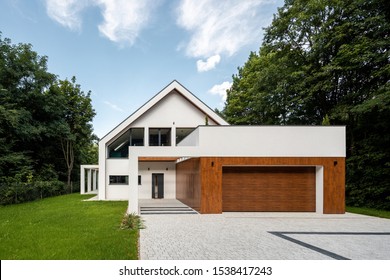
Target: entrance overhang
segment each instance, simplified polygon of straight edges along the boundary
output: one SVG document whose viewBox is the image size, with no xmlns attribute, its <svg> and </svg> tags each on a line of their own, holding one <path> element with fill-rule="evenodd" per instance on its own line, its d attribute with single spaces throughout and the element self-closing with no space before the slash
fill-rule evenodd
<svg viewBox="0 0 390 280">
<path fill-rule="evenodd" d="M 180 158 L 176 157 L 139 157 L 138 160 L 140 162 L 175 162 Z"/>
</svg>

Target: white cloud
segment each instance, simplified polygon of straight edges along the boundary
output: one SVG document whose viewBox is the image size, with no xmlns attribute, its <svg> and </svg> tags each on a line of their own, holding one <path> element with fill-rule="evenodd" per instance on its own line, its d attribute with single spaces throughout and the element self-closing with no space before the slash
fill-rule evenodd
<svg viewBox="0 0 390 280">
<path fill-rule="evenodd" d="M 214 85 L 209 91 L 212 94 L 221 96 L 222 102 L 225 102 L 227 97 L 227 93 L 226 91 L 231 88 L 233 83 L 231 82 L 226 81 L 221 84 Z"/>
<path fill-rule="evenodd" d="M 108 105 L 111 109 L 121 112 L 124 112 L 124 110 L 115 104 L 112 103 L 108 101 L 104 101 L 104 104 Z"/>
<path fill-rule="evenodd" d="M 106 37 L 112 41 L 119 43 L 133 45 L 139 34 L 139 33 L 147 24 L 149 20 L 151 12 L 155 8 L 158 1 L 148 0 L 98 0 L 99 6 L 101 6 L 103 10 L 102 15 L 103 13 L 104 22 L 99 25 L 99 31 Z"/>
<path fill-rule="evenodd" d="M 226 54 L 230 56 L 236 53 L 243 46 L 256 41 L 260 41 L 259 37 L 262 31 L 261 27 L 266 19 L 261 16 L 261 10 L 263 5 L 271 0 L 226 0 L 222 1 L 208 0 L 201 0 L 197 1 L 189 0 L 182 0 L 176 11 L 178 17 L 177 22 L 179 26 L 192 33 L 190 40 L 185 45 L 187 55 L 194 57 L 209 57 L 216 54 Z"/>
<path fill-rule="evenodd" d="M 48 16 L 62 25 L 73 30 L 80 30 L 82 23 L 81 13 L 83 9 L 90 7 L 96 6 L 100 7 L 102 11 L 103 21 L 98 27 L 101 34 L 110 40 L 123 45 L 133 45 L 141 30 L 147 25 L 152 11 L 158 5 L 160 1 L 146 0 L 46 0 L 46 7 Z"/>
<path fill-rule="evenodd" d="M 46 9 L 48 16 L 62 25 L 72 30 L 79 30 L 81 27 L 81 23 L 82 21 L 80 17 L 80 12 L 88 5 L 89 1 L 87 0 L 46 0 Z"/>
<path fill-rule="evenodd" d="M 215 68 L 215 66 L 219 63 L 221 58 L 220 55 L 215 55 L 208 58 L 207 61 L 199 60 L 197 62 L 197 68 L 198 72 L 205 72 Z"/>
</svg>

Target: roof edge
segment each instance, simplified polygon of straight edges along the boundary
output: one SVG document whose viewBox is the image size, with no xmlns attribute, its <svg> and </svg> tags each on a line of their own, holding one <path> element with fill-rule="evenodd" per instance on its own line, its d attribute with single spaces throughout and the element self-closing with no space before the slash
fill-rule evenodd
<svg viewBox="0 0 390 280">
<path fill-rule="evenodd" d="M 112 129 L 99 140 L 100 143 L 119 127 L 125 123 L 130 119 L 140 113 L 140 116 L 151 108 L 166 96 L 173 90 L 176 89 L 182 96 L 207 115 L 214 114 L 214 117 L 210 116 L 217 123 L 221 125 L 229 125 L 229 123 L 195 95 L 179 82 L 175 79 L 167 85 L 156 94 L 153 96 L 141 106 L 127 117 L 121 122 Z M 186 96 L 185 92 L 189 94 L 201 105 L 205 107 L 206 111 L 201 108 Z M 108 142 L 111 138 L 105 141 Z M 186 91 L 183 93 L 182 90 Z"/>
</svg>

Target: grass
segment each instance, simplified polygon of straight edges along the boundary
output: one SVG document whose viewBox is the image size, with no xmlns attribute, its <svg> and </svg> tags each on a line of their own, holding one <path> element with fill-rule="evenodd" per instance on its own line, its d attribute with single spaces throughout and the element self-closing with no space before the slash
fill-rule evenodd
<svg viewBox="0 0 390 280">
<path fill-rule="evenodd" d="M 346 209 L 347 212 L 372 216 L 390 219 L 390 211 L 373 209 L 371 208 L 367 208 L 357 207 L 347 206 Z"/>
<path fill-rule="evenodd" d="M 16 205 L 0 206 L 0 259 L 53 260 L 101 260 L 138 259 L 138 230 L 120 230 L 121 222 L 127 206 L 127 201 L 91 201 L 85 202 L 81 200 L 92 197 L 78 194 L 72 194 Z"/>
</svg>

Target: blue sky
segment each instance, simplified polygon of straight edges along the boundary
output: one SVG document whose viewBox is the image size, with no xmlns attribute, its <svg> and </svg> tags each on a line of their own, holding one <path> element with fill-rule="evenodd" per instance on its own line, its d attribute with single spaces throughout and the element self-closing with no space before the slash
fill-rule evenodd
<svg viewBox="0 0 390 280">
<path fill-rule="evenodd" d="M 13 43 L 31 43 L 38 54 L 48 56 L 48 70 L 63 79 L 75 76 L 84 91 L 91 91 L 93 106 L 97 114 L 93 122 L 94 130 L 98 137 L 102 137 L 114 127 L 173 80 L 176 79 L 199 98 L 212 108 L 223 109 L 225 90 L 231 85 L 232 75 L 237 73 L 237 67 L 242 66 L 248 58 L 250 51 L 258 51 L 262 41 L 263 28 L 270 24 L 273 16 L 284 1 L 278 0 L 101 0 L 0 0 L 0 29 L 3 38 L 10 38 Z"/>
</svg>

